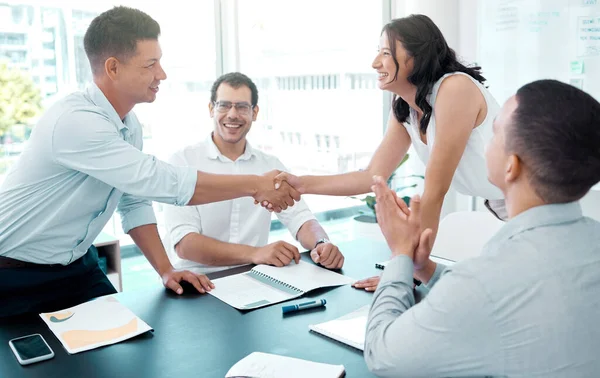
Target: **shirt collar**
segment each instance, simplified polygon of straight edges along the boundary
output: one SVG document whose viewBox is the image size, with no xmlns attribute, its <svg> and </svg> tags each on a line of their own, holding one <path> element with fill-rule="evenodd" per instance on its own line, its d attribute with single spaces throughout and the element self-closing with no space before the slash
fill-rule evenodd
<svg viewBox="0 0 600 378">
<path fill-rule="evenodd" d="M 211 133 L 206 140 L 207 148 L 207 157 L 212 160 L 216 160 L 218 159 L 225 162 L 232 161 L 221 153 L 218 148 L 214 142 L 213 138 L 213 133 Z M 253 156 L 257 156 L 256 150 L 252 147 L 248 140 L 246 140 L 246 144 L 244 153 L 236 160 L 250 160 Z"/>
<path fill-rule="evenodd" d="M 545 226 L 556 225 L 573 222 L 582 218 L 582 211 L 579 201 L 557 204 L 553 204 L 538 206 L 524 211 L 508 221 L 492 238 L 487 244 L 491 246 L 507 240 L 525 231 Z"/>
<path fill-rule="evenodd" d="M 93 82 L 86 87 L 86 92 L 93 103 L 101 108 L 106 111 L 112 121 L 118 126 L 120 131 L 124 128 L 128 128 L 126 124 L 129 117 L 129 112 L 122 121 L 118 114 L 112 105 L 108 100 L 100 88 Z"/>
</svg>

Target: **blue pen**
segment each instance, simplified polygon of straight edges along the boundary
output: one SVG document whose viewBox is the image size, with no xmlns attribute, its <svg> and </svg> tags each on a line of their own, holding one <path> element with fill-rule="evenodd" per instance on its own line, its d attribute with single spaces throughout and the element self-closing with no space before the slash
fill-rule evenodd
<svg viewBox="0 0 600 378">
<path fill-rule="evenodd" d="M 282 311 L 284 314 L 287 313 L 301 310 L 306 309 L 318 307 L 325 306 L 326 302 L 325 298 L 320 300 L 302 303 L 300 304 L 284 306 L 282 307 Z"/>
</svg>

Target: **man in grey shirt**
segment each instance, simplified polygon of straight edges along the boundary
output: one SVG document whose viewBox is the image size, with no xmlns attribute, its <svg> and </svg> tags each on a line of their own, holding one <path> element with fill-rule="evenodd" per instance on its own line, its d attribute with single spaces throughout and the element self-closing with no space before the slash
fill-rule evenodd
<svg viewBox="0 0 600 378">
<path fill-rule="evenodd" d="M 377 198 L 377 219 L 394 257 L 385 270 L 375 294 L 368 320 L 364 356 L 370 370 L 381 377 L 446 377 L 469 376 L 542 377 L 598 377 L 600 371 L 600 223 L 583 216 L 578 202 L 600 178 L 600 103 L 579 89 L 554 80 L 543 80 L 524 85 L 504 106 L 494 125 L 494 135 L 486 153 L 489 180 L 504 192 L 510 220 L 485 246 L 480 256 L 447 267 L 430 261 L 431 230 L 420 229 L 420 198 L 414 197 L 410 211 L 385 185 L 380 177 L 374 178 Z M 416 305 L 412 285 L 413 276 L 423 282 L 431 291 Z"/>
</svg>

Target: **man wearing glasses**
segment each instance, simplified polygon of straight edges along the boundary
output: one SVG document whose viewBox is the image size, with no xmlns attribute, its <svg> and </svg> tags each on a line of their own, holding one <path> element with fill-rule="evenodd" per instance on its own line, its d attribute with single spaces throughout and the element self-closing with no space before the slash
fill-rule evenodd
<svg viewBox="0 0 600 378">
<path fill-rule="evenodd" d="M 255 204 L 253 198 L 241 198 L 186 208 L 169 206 L 164 210 L 167 229 L 166 246 L 174 265 L 180 268 L 198 268 L 205 273 L 243 264 L 268 264 L 281 267 L 290 264 L 292 260 L 298 262 L 300 257 L 297 247 L 283 241 L 267 244 L 271 220 L 270 214 Z M 258 114 L 258 91 L 254 83 L 245 75 L 236 72 L 223 75 L 212 86 L 209 107 L 210 115 L 214 122 L 214 130 L 206 140 L 185 148 L 174 155 L 170 160 L 171 164 L 190 166 L 205 172 L 223 174 L 253 174 L 260 175 L 273 169 L 285 170 L 283 164 L 276 158 L 253 148 L 245 138 Z M 301 200 L 294 206 L 276 215 L 303 247 L 310 250 L 313 261 L 329 269 L 338 269 L 343 266 L 344 257 L 336 246 L 329 242 L 327 235 L 305 203 Z"/>
<path fill-rule="evenodd" d="M 187 281 L 200 292 L 210 291 L 213 286 L 206 276 L 174 269 L 167 256 L 157 230 L 152 201 L 180 205 L 195 205 L 245 196 L 253 197 L 257 201 L 274 201 L 271 210 L 278 212 L 300 199 L 299 193 L 285 184 L 282 191 L 273 189 L 273 178 L 279 171 L 270 172 L 262 176 L 248 175 L 215 175 L 185 167 L 172 166 L 142 152 L 142 127 L 132 109 L 137 103 L 152 103 L 156 98 L 160 83 L 168 77 L 161 65 L 162 50 L 159 43 L 160 25 L 144 12 L 129 7 L 116 7 L 103 13 L 94 19 L 85 34 L 84 45 L 93 73 L 93 82 L 83 91 L 74 93 L 56 102 L 38 121 L 23 153 L 0 186 L 0 318 L 26 313 L 50 312 L 73 306 L 99 296 L 115 293 L 115 289 L 100 268 L 92 243 L 117 208 L 121 215 L 123 230 L 128 233 L 161 277 L 164 285 L 179 294 L 183 294 L 182 281 Z"/>
</svg>

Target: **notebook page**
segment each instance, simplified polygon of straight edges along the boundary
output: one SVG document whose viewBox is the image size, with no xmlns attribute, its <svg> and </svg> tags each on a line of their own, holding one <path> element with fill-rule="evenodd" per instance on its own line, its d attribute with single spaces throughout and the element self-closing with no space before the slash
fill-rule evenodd
<svg viewBox="0 0 600 378">
<path fill-rule="evenodd" d="M 234 365 L 226 374 L 226 378 L 239 377 L 274 378 L 279 378 L 283 377 L 290 378 L 304 378 L 308 377 L 315 378 L 338 378 L 342 376 L 344 372 L 344 366 L 320 363 L 289 357 L 258 352 L 253 352 Z"/>
<path fill-rule="evenodd" d="M 353 312 L 339 318 L 326 322 L 314 325 L 309 325 L 309 329 L 313 331 L 361 350 L 364 350 L 364 346 L 367 320 L 370 307 L 370 305 L 366 305 Z"/>
<path fill-rule="evenodd" d="M 356 280 L 343 275 L 301 260 L 297 265 L 293 262 L 286 266 L 282 267 L 277 267 L 266 265 L 257 265 L 252 269 L 274 278 L 301 290 L 304 292 L 323 287 L 338 286 L 349 284 Z"/>
<path fill-rule="evenodd" d="M 300 294 L 293 295 L 251 277 L 246 272 L 212 280 L 215 286 L 209 293 L 224 302 L 240 310 L 245 310 L 257 308 L 284 301 L 299 296 Z"/>
</svg>

